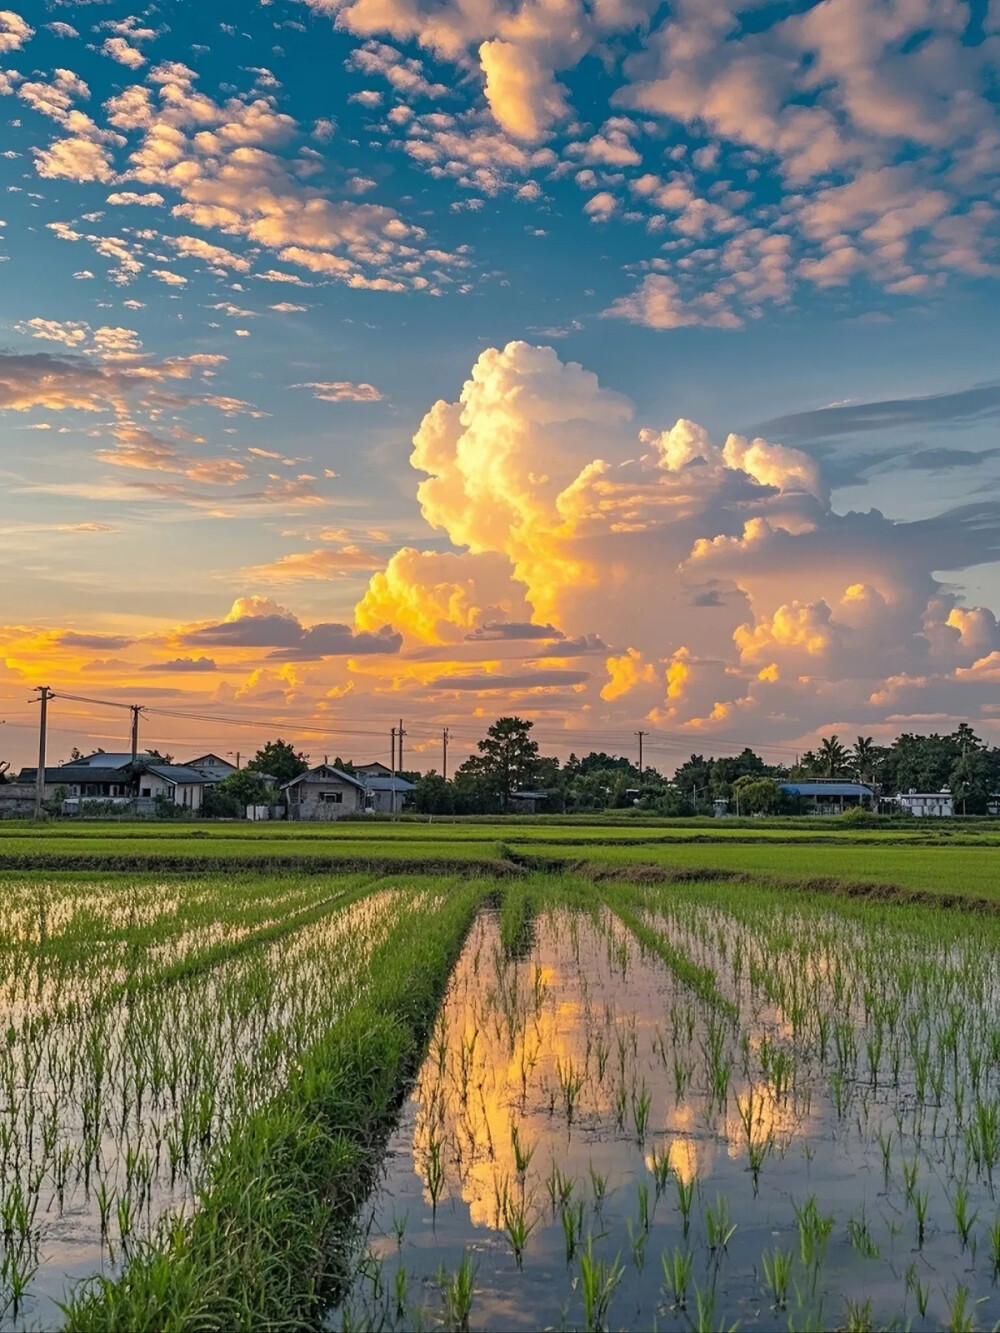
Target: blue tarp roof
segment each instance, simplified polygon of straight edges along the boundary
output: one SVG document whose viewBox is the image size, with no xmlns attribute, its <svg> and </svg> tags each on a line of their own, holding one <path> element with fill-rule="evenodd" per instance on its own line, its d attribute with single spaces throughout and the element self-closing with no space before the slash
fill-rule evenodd
<svg viewBox="0 0 1000 1333">
<path fill-rule="evenodd" d="M 873 796 L 872 789 L 862 783 L 844 782 L 807 782 L 785 783 L 780 784 L 782 790 L 794 795 L 812 796 L 817 795 L 856 796 Z"/>
</svg>

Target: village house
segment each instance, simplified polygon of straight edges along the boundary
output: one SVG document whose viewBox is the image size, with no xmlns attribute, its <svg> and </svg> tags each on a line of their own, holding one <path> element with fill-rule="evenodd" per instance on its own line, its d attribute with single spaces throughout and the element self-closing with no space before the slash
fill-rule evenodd
<svg viewBox="0 0 1000 1333">
<path fill-rule="evenodd" d="M 205 775 L 188 766 L 159 763 L 140 755 L 141 772 L 136 776 L 131 773 L 132 753 L 97 753 L 45 770 L 43 797 L 47 802 L 61 794 L 63 812 L 69 814 L 80 813 L 88 803 L 110 803 L 124 807 L 133 806 L 137 813 L 154 813 L 157 797 L 196 812 L 201 808 L 204 790 L 210 781 Z M 24 768 L 18 776 L 18 785 L 26 785 L 34 794 L 37 768 Z"/>
<path fill-rule="evenodd" d="M 214 754 L 209 754 L 185 761 L 184 766 L 201 773 L 213 784 L 217 784 L 239 771 L 237 766 Z"/>
<path fill-rule="evenodd" d="M 874 790 L 866 784 L 834 779 L 817 779 L 806 781 L 780 783 L 781 790 L 789 796 L 801 798 L 809 814 L 820 815 L 839 815 L 859 806 L 871 809 L 874 798 Z"/>
<path fill-rule="evenodd" d="M 330 765 L 323 764 L 300 775 L 281 787 L 290 820 L 304 820 L 319 821 L 340 819 L 349 814 L 364 813 L 366 806 L 366 786 L 364 781 Z"/>
</svg>

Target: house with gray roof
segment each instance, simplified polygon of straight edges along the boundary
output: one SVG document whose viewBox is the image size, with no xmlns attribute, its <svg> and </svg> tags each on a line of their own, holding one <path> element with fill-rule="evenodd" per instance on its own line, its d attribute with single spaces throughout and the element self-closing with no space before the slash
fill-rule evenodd
<svg viewBox="0 0 1000 1333">
<path fill-rule="evenodd" d="M 288 820 L 326 821 L 339 819 L 349 814 L 364 813 L 366 806 L 366 782 L 330 765 L 323 764 L 304 773 L 284 784 L 281 789 L 285 802 Z"/>
</svg>

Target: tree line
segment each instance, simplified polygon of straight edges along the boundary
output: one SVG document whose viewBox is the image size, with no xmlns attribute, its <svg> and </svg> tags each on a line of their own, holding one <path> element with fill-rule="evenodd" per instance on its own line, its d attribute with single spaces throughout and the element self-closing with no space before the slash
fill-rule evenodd
<svg viewBox="0 0 1000 1333">
<path fill-rule="evenodd" d="M 427 814 L 505 813 L 511 809 L 515 793 L 527 790 L 545 792 L 544 809 L 553 812 L 589 812 L 620 808 L 635 808 L 666 815 L 712 814 L 716 799 L 725 799 L 745 814 L 795 812 L 796 801 L 781 790 L 780 783 L 819 778 L 857 781 L 872 786 L 878 795 L 950 789 L 962 813 L 985 814 L 989 797 L 1000 790 L 1000 748 L 986 744 L 966 722 L 949 734 L 901 734 L 890 745 L 878 745 L 871 736 L 859 736 L 848 746 L 836 734 L 822 738 L 816 749 L 804 752 L 793 764 L 769 764 L 749 746 L 735 756 L 715 757 L 693 754 L 668 776 L 650 765 L 640 769 L 627 757 L 595 751 L 580 757 L 572 753 L 564 764 L 554 757 L 541 755 L 531 736 L 532 722 L 508 716 L 493 724 L 471 758 L 448 781 L 434 771 L 417 778 L 413 807 Z"/>
</svg>

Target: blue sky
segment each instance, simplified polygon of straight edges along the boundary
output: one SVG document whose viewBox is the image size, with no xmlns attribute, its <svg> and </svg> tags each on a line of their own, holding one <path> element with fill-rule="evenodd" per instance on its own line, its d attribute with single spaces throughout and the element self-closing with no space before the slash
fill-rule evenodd
<svg viewBox="0 0 1000 1333">
<path fill-rule="evenodd" d="M 13 751 L 31 748 L 26 690 L 40 681 L 96 698 L 152 697 L 261 724 L 380 732 L 404 709 L 429 739 L 448 723 L 473 738 L 481 719 L 509 710 L 533 716 L 549 748 L 613 747 L 647 724 L 667 755 L 750 742 L 789 752 L 825 728 L 882 733 L 947 726 L 967 717 L 996 738 L 991 690 L 1000 669 L 997 343 L 998 9 L 980 4 L 827 0 L 815 5 L 449 2 L 354 0 L 132 7 L 113 1 L 0 8 L 1 220 L 0 434 L 3 689 Z M 263 643 L 255 622 L 347 627 L 308 639 L 321 650 Z M 179 741 L 223 745 L 225 727 L 173 721 Z M 80 705 L 66 723 L 99 741 L 109 714 Z"/>
</svg>

